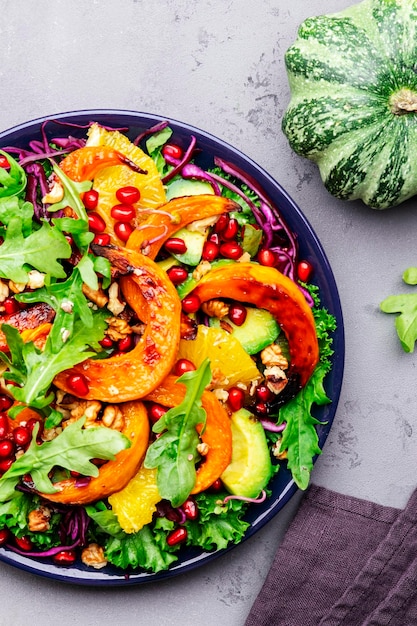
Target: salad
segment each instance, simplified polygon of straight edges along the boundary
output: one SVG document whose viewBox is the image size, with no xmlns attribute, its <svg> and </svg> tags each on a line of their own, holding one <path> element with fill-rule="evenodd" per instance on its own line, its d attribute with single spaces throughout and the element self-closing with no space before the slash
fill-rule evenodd
<svg viewBox="0 0 417 626">
<path fill-rule="evenodd" d="M 51 119 L 42 126 L 42 139 L 29 142 L 24 148 L 9 145 L 0 151 L 0 544 L 17 553 L 66 566 L 82 563 L 97 570 L 109 564 L 125 572 L 166 570 L 179 559 L 184 546 L 206 551 L 217 551 L 242 540 L 248 528 L 247 512 L 270 497 L 273 478 L 285 466 L 301 489 L 307 488 L 314 459 L 320 452 L 313 406 L 330 403 L 323 384 L 331 366 L 334 317 L 322 306 L 311 263 L 299 257 L 297 237 L 257 183 L 231 163 L 216 158 L 209 168 L 198 164 L 199 147 L 193 135 L 184 149 L 164 120 L 132 138 L 128 128 L 111 128 L 92 121 L 85 128 Z"/>
</svg>

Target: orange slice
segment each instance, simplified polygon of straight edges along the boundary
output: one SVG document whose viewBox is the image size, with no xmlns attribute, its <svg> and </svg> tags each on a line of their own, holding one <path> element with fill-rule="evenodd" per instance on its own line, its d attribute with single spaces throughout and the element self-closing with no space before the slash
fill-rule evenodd
<svg viewBox="0 0 417 626">
<path fill-rule="evenodd" d="M 157 486 L 156 479 L 157 473 L 157 469 L 148 469 L 142 466 L 136 474 L 123 489 L 109 496 L 108 500 L 115 514 L 122 529 L 127 533 L 132 533 L 137 532 L 145 525 L 152 521 L 153 514 L 156 509 L 156 505 L 161 499 Z"/>
<path fill-rule="evenodd" d="M 155 163 L 140 147 L 136 146 L 124 135 L 117 131 L 108 131 L 97 124 L 93 124 L 88 132 L 87 146 L 108 146 L 121 153 L 147 173 L 145 174 L 136 172 L 127 165 L 114 165 L 103 169 L 96 174 L 93 183 L 93 187 L 99 194 L 99 203 L 96 210 L 105 221 L 107 225 L 106 231 L 110 236 L 112 243 L 124 246 L 124 242 L 114 233 L 114 225 L 116 221 L 111 215 L 111 208 L 119 202 L 115 196 L 117 189 L 127 186 L 133 186 L 138 188 L 141 194 L 140 200 L 135 204 L 136 212 L 136 217 L 133 221 L 132 225 L 136 226 L 149 215 L 145 211 L 141 217 L 141 210 L 157 208 L 166 202 L 165 191 Z"/>
<path fill-rule="evenodd" d="M 214 381 L 216 386 L 227 389 L 239 383 L 250 385 L 253 380 L 259 381 L 262 376 L 251 357 L 246 352 L 239 341 L 221 328 L 209 327 L 199 325 L 196 340 L 180 340 L 178 358 L 189 359 L 197 368 L 205 358 L 209 358 Z"/>
</svg>

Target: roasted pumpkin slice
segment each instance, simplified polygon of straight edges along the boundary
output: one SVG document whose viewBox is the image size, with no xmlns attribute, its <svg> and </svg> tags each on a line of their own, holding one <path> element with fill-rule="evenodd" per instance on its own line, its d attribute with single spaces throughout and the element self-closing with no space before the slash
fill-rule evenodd
<svg viewBox="0 0 417 626">
<path fill-rule="evenodd" d="M 64 504 L 75 505 L 86 504 L 104 498 L 125 487 L 138 470 L 141 464 L 147 449 L 149 441 L 149 422 L 147 412 L 142 402 L 128 402 L 118 405 L 122 413 L 124 426 L 121 431 L 131 442 L 131 446 L 117 454 L 115 460 L 104 463 L 99 469 L 99 475 L 90 479 L 89 483 L 84 485 L 77 479 L 73 477 L 54 483 L 57 493 L 39 494 L 44 498 L 50 501 Z"/>
<path fill-rule="evenodd" d="M 300 385 L 304 386 L 310 377 L 318 361 L 319 353 L 315 324 L 312 312 L 303 294 L 294 282 L 274 268 L 263 266 L 248 262 L 243 262 L 225 266 L 208 272 L 200 281 L 192 292 L 199 298 L 202 303 L 212 299 L 221 298 L 230 298 L 238 302 L 250 303 L 260 308 L 268 310 L 276 319 L 287 338 L 289 344 L 290 358 L 290 365 L 288 376 L 296 377 Z"/>
<path fill-rule="evenodd" d="M 89 391 L 83 398 L 111 402 L 122 402 L 142 398 L 158 386 L 171 370 L 177 356 L 180 334 L 181 305 L 176 290 L 164 271 L 159 268 L 153 261 L 136 252 L 114 247 L 103 247 L 93 245 L 94 252 L 109 259 L 114 269 L 122 275 L 127 276 L 140 291 L 141 295 L 138 299 L 137 315 L 146 322 L 146 329 L 138 343 L 131 351 L 119 356 L 110 357 L 106 359 L 88 359 L 72 368 L 60 373 L 54 380 L 55 385 L 62 390 L 73 393 L 68 381 L 71 376 L 80 374 L 85 378 Z M 130 299 L 131 308 L 136 309 L 134 297 Z M 143 301 L 147 303 L 144 311 Z"/>
<path fill-rule="evenodd" d="M 223 213 L 240 210 L 239 204 L 230 199 L 210 194 L 198 195 L 175 198 L 159 208 L 161 210 L 150 214 L 129 237 L 127 244 L 128 248 L 144 252 L 150 258 L 154 259 L 165 242 L 169 238 L 176 232 L 192 222 L 215 216 L 219 216 Z"/>
<path fill-rule="evenodd" d="M 197 470 L 197 476 L 195 485 L 192 491 L 193 494 L 203 491 L 212 485 L 230 463 L 232 451 L 232 436 L 230 418 L 225 409 L 213 394 L 205 390 L 202 395 L 202 405 L 207 415 L 205 429 L 200 428 L 201 440 L 207 444 L 207 454 Z M 166 378 L 159 387 L 146 397 L 146 400 L 152 401 L 167 407 L 175 406 L 181 403 L 185 397 L 186 389 L 185 385 L 177 382 L 175 376 L 170 375 Z"/>
</svg>

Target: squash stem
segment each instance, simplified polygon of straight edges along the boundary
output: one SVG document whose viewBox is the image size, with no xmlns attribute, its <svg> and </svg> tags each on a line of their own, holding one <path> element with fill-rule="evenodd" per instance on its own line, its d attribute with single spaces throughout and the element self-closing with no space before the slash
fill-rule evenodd
<svg viewBox="0 0 417 626">
<path fill-rule="evenodd" d="M 403 115 L 408 113 L 417 112 L 417 93 L 408 88 L 402 88 L 393 94 L 392 94 L 389 100 L 389 106 L 392 113 L 396 115 Z"/>
</svg>

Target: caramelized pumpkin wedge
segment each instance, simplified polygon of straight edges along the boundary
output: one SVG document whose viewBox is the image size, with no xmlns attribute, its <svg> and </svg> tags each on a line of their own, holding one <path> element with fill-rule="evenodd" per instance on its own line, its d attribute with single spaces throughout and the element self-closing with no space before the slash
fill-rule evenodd
<svg viewBox="0 0 417 626">
<path fill-rule="evenodd" d="M 86 146 L 69 153 L 60 163 L 60 167 L 65 174 L 73 180 L 79 182 L 93 179 L 98 172 L 103 168 L 115 165 L 127 165 L 136 171 L 142 172 L 143 170 L 122 154 L 109 146 Z"/>
<path fill-rule="evenodd" d="M 134 297 L 130 299 L 130 304 L 140 318 L 144 317 L 143 298 L 146 302 L 146 327 L 144 333 L 135 347 L 122 355 L 110 357 L 106 359 L 88 359 L 72 368 L 58 374 L 54 381 L 55 385 L 66 392 L 73 393 L 69 381 L 70 377 L 81 374 L 87 383 L 89 391 L 83 398 L 111 402 L 122 402 L 142 398 L 158 386 L 171 370 L 176 358 L 179 343 L 180 331 L 181 304 L 174 286 L 163 271 L 151 260 L 136 252 L 114 247 L 105 247 L 92 245 L 94 253 L 108 258 L 114 270 L 129 278 L 140 291 L 142 297 L 138 298 L 138 310 L 136 310 Z"/>
<path fill-rule="evenodd" d="M 147 412 L 142 402 L 128 402 L 118 405 L 122 413 L 124 424 L 121 431 L 131 442 L 131 446 L 117 454 L 115 460 L 108 461 L 99 468 L 99 475 L 90 479 L 89 483 L 83 486 L 74 477 L 57 482 L 53 486 L 59 491 L 51 494 L 39 494 L 44 498 L 52 502 L 73 505 L 87 504 L 106 497 L 122 489 L 137 472 L 142 462 L 149 443 L 149 422 Z"/>
<path fill-rule="evenodd" d="M 199 282 L 191 293 L 199 297 L 202 303 L 215 298 L 230 298 L 238 302 L 253 304 L 259 308 L 268 310 L 276 319 L 283 331 L 289 343 L 290 359 L 290 367 L 287 375 L 295 377 L 303 387 L 310 377 L 318 361 L 319 353 L 315 324 L 312 312 L 303 294 L 294 282 L 274 268 L 263 266 L 248 262 L 242 262 L 229 265 L 209 271 Z"/>
<path fill-rule="evenodd" d="M 0 350 L 5 352 L 9 351 L 5 336 L 1 329 L 2 324 L 7 324 L 16 328 L 21 332 L 25 330 L 32 330 L 37 328 L 41 325 L 52 321 L 55 315 L 54 310 L 48 304 L 40 303 L 8 315 L 5 315 L 0 318 Z"/>
<path fill-rule="evenodd" d="M 195 485 L 191 493 L 196 494 L 210 487 L 230 463 L 232 452 L 232 436 L 230 419 L 225 409 L 213 394 L 208 391 L 204 391 L 202 397 L 202 405 L 207 415 L 206 424 L 200 435 L 203 442 L 207 444 L 208 451 L 198 469 Z M 166 378 L 159 387 L 146 397 L 146 400 L 152 401 L 167 407 L 174 407 L 183 401 L 186 391 L 185 385 L 176 382 L 176 377 L 171 375 Z"/>
<path fill-rule="evenodd" d="M 232 211 L 239 211 L 240 207 L 236 202 L 230 199 L 209 194 L 198 195 L 175 198 L 160 207 L 160 210 L 150 214 L 130 236 L 127 242 L 128 248 L 144 252 L 150 258 L 154 259 L 167 239 L 180 229 L 195 221 L 215 216 Z"/>
</svg>

